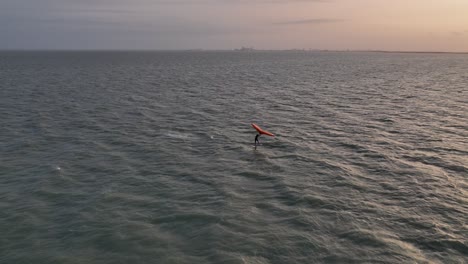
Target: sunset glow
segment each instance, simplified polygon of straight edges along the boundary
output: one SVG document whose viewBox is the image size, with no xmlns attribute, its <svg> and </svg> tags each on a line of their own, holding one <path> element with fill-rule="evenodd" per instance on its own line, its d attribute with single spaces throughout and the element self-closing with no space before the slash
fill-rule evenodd
<svg viewBox="0 0 468 264">
<path fill-rule="evenodd" d="M 249 46 L 261 49 L 289 49 L 293 48 L 308 49 L 397 50 L 420 51 L 468 51 L 468 1 L 464 0 L 320 0 L 291 0 L 287 1 L 273 0 L 257 0 L 253 1 L 235 0 L 159 0 L 113 1 L 99 0 L 95 1 L 53 0 L 7 0 L 0 3 L 0 49 L 216 49 L 231 49 L 243 46 Z"/>
</svg>

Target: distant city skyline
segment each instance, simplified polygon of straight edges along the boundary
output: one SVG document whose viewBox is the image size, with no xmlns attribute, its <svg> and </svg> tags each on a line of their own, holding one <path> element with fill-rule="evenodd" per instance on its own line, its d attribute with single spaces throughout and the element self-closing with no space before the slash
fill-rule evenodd
<svg viewBox="0 0 468 264">
<path fill-rule="evenodd" d="M 300 49 L 413 51 L 456 52 L 468 52 L 468 0 L 411 0 L 249 0 L 112 0 L 1 0 L 0 5 L 0 49 L 66 49 L 180 50 L 195 49 L 216 50 L 237 49 L 243 46 L 269 50 Z"/>
</svg>

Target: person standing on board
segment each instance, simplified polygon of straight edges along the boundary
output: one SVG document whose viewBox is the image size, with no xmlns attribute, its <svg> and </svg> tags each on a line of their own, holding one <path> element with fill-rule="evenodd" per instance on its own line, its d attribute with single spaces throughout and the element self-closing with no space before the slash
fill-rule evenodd
<svg viewBox="0 0 468 264">
<path fill-rule="evenodd" d="M 260 143 L 258 139 L 261 135 L 260 133 L 256 135 L 255 138 L 255 144 L 254 142 L 255 146 L 255 150 L 257 146 L 257 141 L 259 146 L 260 144 Z"/>
<path fill-rule="evenodd" d="M 255 143 L 254 141 L 255 147 L 256 150 L 257 144 L 260 145 L 259 138 L 262 134 L 268 135 L 269 136 L 274 137 L 274 133 L 273 135 L 272 133 L 262 129 L 257 125 L 253 123 L 252 122 L 252 127 L 256 129 L 258 133 L 255 138 Z"/>
</svg>

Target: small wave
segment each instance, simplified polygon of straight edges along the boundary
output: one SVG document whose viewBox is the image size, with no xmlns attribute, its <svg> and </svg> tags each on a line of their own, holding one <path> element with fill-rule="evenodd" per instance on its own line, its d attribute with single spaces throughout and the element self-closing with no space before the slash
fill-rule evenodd
<svg viewBox="0 0 468 264">
<path fill-rule="evenodd" d="M 404 155 L 403 158 L 412 162 L 418 162 L 427 165 L 434 166 L 447 170 L 459 173 L 464 173 L 468 172 L 468 170 L 465 166 L 451 163 L 439 157 L 433 156 L 424 156 L 418 155 L 412 156 L 408 155 Z"/>
<path fill-rule="evenodd" d="M 189 133 L 170 132 L 169 132 L 165 134 L 165 136 L 176 139 L 181 139 L 186 140 L 191 139 L 195 138 L 193 137 L 195 136 Z"/>
</svg>

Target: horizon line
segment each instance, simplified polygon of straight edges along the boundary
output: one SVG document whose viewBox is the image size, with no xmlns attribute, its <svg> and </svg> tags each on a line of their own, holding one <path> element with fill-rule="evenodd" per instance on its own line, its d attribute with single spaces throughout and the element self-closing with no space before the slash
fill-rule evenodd
<svg viewBox="0 0 468 264">
<path fill-rule="evenodd" d="M 383 53 L 422 53 L 445 54 L 468 54 L 468 51 L 445 51 L 437 50 L 433 51 L 427 50 L 391 50 L 369 49 L 326 49 L 304 48 L 276 49 L 260 49 L 250 48 L 247 50 L 243 50 L 238 48 L 232 49 L 208 49 L 198 48 L 176 49 L 44 49 L 0 49 L 0 52 L 225 52 L 229 51 L 242 53 L 255 52 L 283 52 L 287 51 L 292 52 L 348 52 L 354 52 Z"/>
</svg>

